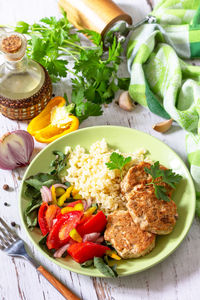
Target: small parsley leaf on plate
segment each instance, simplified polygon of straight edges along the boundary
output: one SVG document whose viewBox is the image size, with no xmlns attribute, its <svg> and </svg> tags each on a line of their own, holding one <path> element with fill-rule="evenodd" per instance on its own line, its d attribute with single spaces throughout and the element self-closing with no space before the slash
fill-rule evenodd
<svg viewBox="0 0 200 300">
<path fill-rule="evenodd" d="M 131 161 L 131 157 L 124 158 L 123 155 L 116 153 L 118 152 L 113 152 L 110 157 L 110 162 L 106 163 L 107 168 L 111 170 L 117 169 L 120 170 L 120 175 L 122 180 L 122 171 L 125 165 Z"/>
<path fill-rule="evenodd" d="M 152 176 L 152 182 L 148 183 L 148 185 L 153 185 L 155 192 L 156 197 L 157 199 L 161 199 L 168 202 L 169 201 L 170 201 L 169 197 L 167 196 L 167 192 L 164 186 L 160 185 L 163 182 L 167 184 L 173 188 L 175 188 L 175 185 L 181 181 L 182 177 L 181 175 L 177 174 L 170 169 L 162 169 L 161 170 L 159 161 L 157 161 L 149 168 L 144 167 L 144 171 Z M 154 180 L 158 178 L 160 178 L 160 180 Z"/>
</svg>

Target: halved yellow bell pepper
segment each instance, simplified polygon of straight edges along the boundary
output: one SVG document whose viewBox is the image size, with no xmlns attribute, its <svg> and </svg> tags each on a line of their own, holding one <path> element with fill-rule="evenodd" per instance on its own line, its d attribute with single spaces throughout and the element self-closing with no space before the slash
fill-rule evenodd
<svg viewBox="0 0 200 300">
<path fill-rule="evenodd" d="M 49 143 L 66 134 L 75 130 L 79 128 L 79 122 L 78 118 L 73 115 L 65 112 L 66 105 L 65 107 L 66 102 L 63 97 L 56 97 L 51 99 L 47 105 L 41 113 L 33 119 L 31 121 L 28 126 L 27 130 L 31 135 L 35 137 L 36 140 L 42 143 Z"/>
</svg>

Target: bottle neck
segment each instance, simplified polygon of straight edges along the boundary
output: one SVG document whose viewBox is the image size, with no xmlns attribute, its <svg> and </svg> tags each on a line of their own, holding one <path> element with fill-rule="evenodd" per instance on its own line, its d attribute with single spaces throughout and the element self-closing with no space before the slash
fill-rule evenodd
<svg viewBox="0 0 200 300">
<path fill-rule="evenodd" d="M 27 68 L 27 63 L 28 63 L 26 55 L 24 55 L 24 57 L 19 60 L 15 61 L 6 60 L 5 63 L 6 69 L 10 72 L 17 73 L 24 72 Z"/>
</svg>

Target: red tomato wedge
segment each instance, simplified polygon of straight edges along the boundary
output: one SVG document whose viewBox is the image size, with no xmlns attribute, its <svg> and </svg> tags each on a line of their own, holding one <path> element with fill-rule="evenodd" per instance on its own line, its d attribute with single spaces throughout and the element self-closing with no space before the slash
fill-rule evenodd
<svg viewBox="0 0 200 300">
<path fill-rule="evenodd" d="M 61 209 L 56 205 L 52 205 L 54 204 L 50 205 L 49 205 L 45 215 L 46 221 L 50 232 L 51 228 L 52 230 L 53 225 L 53 221 L 60 213 Z"/>
<path fill-rule="evenodd" d="M 42 234 L 45 235 L 50 231 L 53 226 L 53 221 L 57 216 L 60 212 L 60 208 L 58 206 L 54 205 L 49 205 L 45 202 L 40 206 L 38 214 L 38 221 Z"/>
<path fill-rule="evenodd" d="M 77 243 L 73 244 L 69 247 L 67 251 L 69 254 L 76 262 L 81 263 L 82 263 L 90 259 L 92 259 L 95 257 L 101 257 L 105 254 L 107 250 L 111 250 L 108 247 L 90 242 L 86 242 L 82 243 Z"/>
<path fill-rule="evenodd" d="M 77 230 L 82 237 L 85 233 L 86 234 L 94 232 L 101 232 L 105 229 L 107 222 L 107 221 L 106 217 L 102 211 L 100 211 L 95 215 L 91 216 L 88 221 L 84 222 L 84 223 L 77 226 Z"/>
<path fill-rule="evenodd" d="M 84 212 L 80 211 L 72 211 L 64 214 L 59 214 L 57 217 L 57 221 L 52 228 L 47 238 L 47 247 L 50 249 L 58 249 L 68 242 L 70 238 L 69 234 L 71 230 L 77 226 Z"/>
<path fill-rule="evenodd" d="M 40 207 L 38 213 L 38 221 L 42 234 L 45 235 L 49 232 L 48 227 L 45 216 L 48 206 L 48 205 L 45 201 Z"/>
</svg>

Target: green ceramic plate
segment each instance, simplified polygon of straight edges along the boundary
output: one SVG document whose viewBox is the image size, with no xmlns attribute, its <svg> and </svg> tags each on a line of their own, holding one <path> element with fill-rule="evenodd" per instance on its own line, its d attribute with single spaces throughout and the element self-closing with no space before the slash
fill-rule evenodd
<svg viewBox="0 0 200 300">
<path fill-rule="evenodd" d="M 23 214 L 28 202 L 23 195 L 24 189 L 24 179 L 39 172 L 43 172 L 48 171 L 49 164 L 53 157 L 52 150 L 59 150 L 64 151 L 66 146 L 74 147 L 79 144 L 87 149 L 93 143 L 98 140 L 105 138 L 109 145 L 113 148 L 118 148 L 122 152 L 133 152 L 140 148 L 148 149 L 150 153 L 150 157 L 154 160 L 159 160 L 160 163 L 182 175 L 183 179 L 172 196 L 178 207 L 179 218 L 174 230 L 171 234 L 164 236 L 158 236 L 156 242 L 156 247 L 151 253 L 143 257 L 137 259 L 121 260 L 118 264 L 118 272 L 120 276 L 125 276 L 139 272 L 151 267 L 162 261 L 174 251 L 178 247 L 185 237 L 192 223 L 195 210 L 195 192 L 192 180 L 187 168 L 183 162 L 175 152 L 162 142 L 151 136 L 142 132 L 124 127 L 110 126 L 97 126 L 78 130 L 59 139 L 49 145 L 37 155 L 28 168 L 24 176 L 20 194 L 20 213 L 22 222 L 29 237 L 33 243 L 45 256 L 58 265 L 72 271 L 85 275 L 103 277 L 103 276 L 97 269 L 81 268 L 79 264 L 73 261 L 69 256 L 61 259 L 54 259 L 48 256 L 38 245 L 41 235 L 38 229 L 32 231 L 28 230 L 23 218 Z"/>
</svg>

